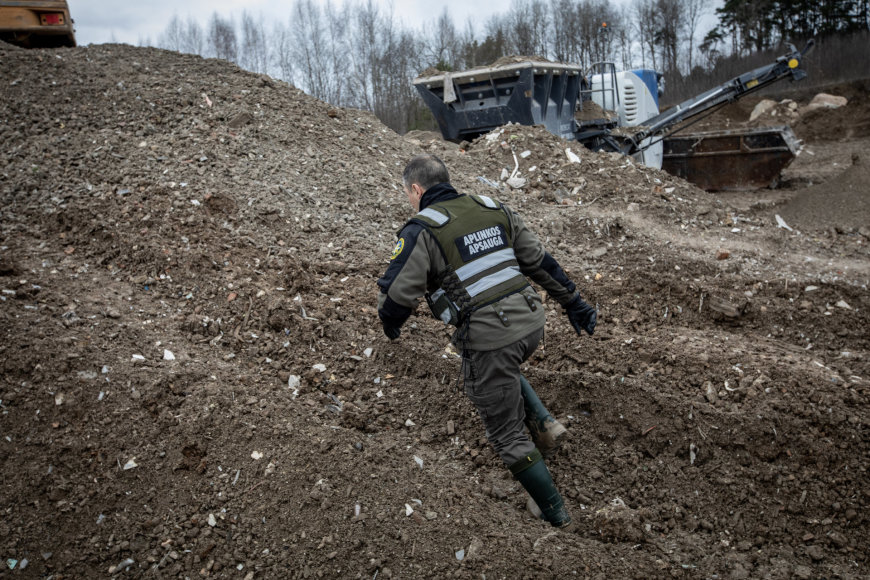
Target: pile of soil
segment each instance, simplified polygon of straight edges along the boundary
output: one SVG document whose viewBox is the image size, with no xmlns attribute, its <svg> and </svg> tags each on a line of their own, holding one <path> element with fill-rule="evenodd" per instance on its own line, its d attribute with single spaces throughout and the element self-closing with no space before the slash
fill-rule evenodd
<svg viewBox="0 0 870 580">
<path fill-rule="evenodd" d="M 870 232 L 870 192 L 867 187 L 870 182 L 870 166 L 857 154 L 853 159 L 853 164 L 829 181 L 799 191 L 782 209 L 782 217 L 808 231 L 830 227 L 848 230 L 864 229 Z"/>
<path fill-rule="evenodd" d="M 218 61 L 145 48 L 103 45 L 56 51 L 0 50 L 0 426 L 2 577 L 435 578 L 525 577 L 854 578 L 868 576 L 867 462 L 870 457 L 868 239 L 860 233 L 829 229 L 812 236 L 776 226 L 782 200 L 716 196 L 626 158 L 582 150 L 535 127 L 504 127 L 463 149 L 436 139 L 399 137 L 367 113 L 330 107 L 285 84 Z M 387 265 L 397 229 L 411 214 L 399 182 L 406 161 L 423 150 L 444 158 L 459 190 L 493 196 L 519 210 L 601 314 L 594 337 L 576 336 L 556 303 L 548 300 L 547 339 L 523 371 L 573 436 L 549 465 L 578 525 L 572 532 L 555 531 L 524 510 L 526 496 L 485 441 L 480 420 L 456 383 L 459 359 L 447 347 L 450 330 L 420 309 L 394 344 L 383 337 L 375 308 L 377 278 Z"/>
<path fill-rule="evenodd" d="M 790 125 L 799 139 L 809 142 L 821 142 L 863 139 L 870 136 L 870 80 L 865 79 L 846 83 L 807 87 L 801 82 L 774 85 L 761 95 L 753 95 L 726 105 L 700 120 L 691 120 L 691 132 L 719 129 L 732 129 L 750 126 L 767 126 Z M 843 97 L 849 100 L 845 106 L 834 109 L 806 109 L 810 102 L 819 92 Z M 756 105 L 763 99 L 770 99 L 778 103 L 777 107 L 750 123 L 749 119 Z M 789 109 L 790 101 L 798 105 L 797 110 Z"/>
</svg>

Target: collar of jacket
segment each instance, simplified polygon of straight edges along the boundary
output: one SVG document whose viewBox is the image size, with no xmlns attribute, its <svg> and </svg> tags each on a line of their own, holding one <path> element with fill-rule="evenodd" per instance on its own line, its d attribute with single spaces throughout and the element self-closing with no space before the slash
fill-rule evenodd
<svg viewBox="0 0 870 580">
<path fill-rule="evenodd" d="M 420 199 L 420 211 L 432 204 L 445 201 L 459 197 L 461 195 L 448 183 L 439 183 L 429 188 Z"/>
</svg>

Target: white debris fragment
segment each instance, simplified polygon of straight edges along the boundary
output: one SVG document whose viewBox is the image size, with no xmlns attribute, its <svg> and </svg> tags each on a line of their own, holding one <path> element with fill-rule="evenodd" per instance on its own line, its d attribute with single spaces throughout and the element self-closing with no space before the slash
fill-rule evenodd
<svg viewBox="0 0 870 580">
<path fill-rule="evenodd" d="M 529 150 L 525 150 L 519 154 L 520 157 L 524 159 L 528 158 L 531 154 L 531 151 Z"/>
<path fill-rule="evenodd" d="M 176 360 L 175 354 L 166 349 L 164 349 L 163 358 L 163 360 L 170 361 Z"/>
<path fill-rule="evenodd" d="M 464 549 L 460 549 L 455 552 L 455 556 L 458 561 L 462 561 L 464 559 L 465 555 L 465 551 Z"/>
<path fill-rule="evenodd" d="M 406 420 L 405 425 L 405 426 L 410 427 L 415 426 L 415 424 L 410 418 Z"/>
<path fill-rule="evenodd" d="M 506 182 L 511 188 L 516 189 L 520 189 L 526 185 L 526 179 L 516 176 L 507 178 Z"/>
<path fill-rule="evenodd" d="M 288 388 L 293 391 L 292 398 L 296 398 L 299 393 L 299 387 L 301 383 L 301 377 L 297 375 L 290 375 L 288 378 Z"/>
<path fill-rule="evenodd" d="M 580 163 L 581 161 L 580 157 L 569 148 L 566 148 L 565 151 L 567 157 L 570 163 Z"/>
<path fill-rule="evenodd" d="M 145 357 L 139 354 L 133 354 L 131 360 L 131 362 L 142 362 L 146 360 Z"/>
<path fill-rule="evenodd" d="M 265 469 L 264 472 L 265 475 L 270 475 L 275 472 L 275 468 L 276 468 L 275 464 L 273 462 L 269 462 L 269 463 Z"/>
<path fill-rule="evenodd" d="M 138 467 L 138 465 L 135 460 L 137 458 L 133 457 L 127 461 L 123 467 L 123 470 L 129 470 Z"/>
<path fill-rule="evenodd" d="M 412 515 L 414 512 L 413 508 L 408 504 L 406 502 L 405 507 L 405 515 L 408 516 Z"/>
<path fill-rule="evenodd" d="M 215 527 L 217 522 L 215 516 L 211 512 L 208 516 L 207 522 L 210 527 Z"/>
<path fill-rule="evenodd" d="M 837 307 L 843 309 L 851 310 L 851 307 L 843 300 L 839 300 L 836 304 Z"/>
<path fill-rule="evenodd" d="M 759 117 L 767 113 L 772 110 L 774 110 L 777 104 L 776 101 L 769 99 L 763 99 L 756 105 L 750 115 L 750 122 L 755 120 Z"/>
<path fill-rule="evenodd" d="M 251 457 L 255 460 L 259 460 L 263 457 L 263 453 L 260 452 L 255 450 L 251 453 Z"/>
<path fill-rule="evenodd" d="M 775 219 L 779 228 L 783 228 L 789 231 L 793 231 L 793 229 L 789 226 L 788 225 L 779 214 L 775 214 Z"/>
<path fill-rule="evenodd" d="M 366 348 L 363 353 L 365 357 L 370 358 L 373 352 L 373 348 L 369 347 L 370 348 Z"/>
<path fill-rule="evenodd" d="M 491 143 L 496 141 L 500 139 L 500 138 L 503 133 L 504 129 L 500 129 L 497 131 L 493 131 L 487 134 L 485 137 L 486 142 Z"/>
<path fill-rule="evenodd" d="M 62 393 L 57 393 L 55 396 L 55 402 L 56 406 L 59 406 L 63 404 L 64 400 L 64 394 Z"/>
<path fill-rule="evenodd" d="M 691 465 L 693 465 L 695 461 L 697 452 L 697 448 L 695 444 L 691 443 L 689 447 L 690 466 Z"/>
<path fill-rule="evenodd" d="M 811 111 L 820 108 L 838 108 L 846 105 L 848 101 L 845 97 L 832 95 L 824 93 L 819 93 L 814 97 L 806 108 L 806 111 Z"/>
<path fill-rule="evenodd" d="M 323 363 L 319 363 L 312 366 L 313 369 L 321 373 L 326 371 L 326 367 Z"/>
<path fill-rule="evenodd" d="M 806 292 L 810 292 L 818 290 L 818 288 L 817 286 L 809 285 L 803 290 Z"/>
<path fill-rule="evenodd" d="M 382 390 L 378 390 L 380 391 L 377 391 L 376 396 L 378 398 L 382 398 L 384 395 Z"/>
<path fill-rule="evenodd" d="M 112 574 L 119 571 L 123 570 L 134 564 L 136 562 L 131 558 L 127 558 L 116 565 L 109 568 L 109 573 Z"/>
<path fill-rule="evenodd" d="M 424 462 L 423 459 L 415 455 L 414 458 L 414 460 L 418 465 L 422 470 Z"/>
</svg>

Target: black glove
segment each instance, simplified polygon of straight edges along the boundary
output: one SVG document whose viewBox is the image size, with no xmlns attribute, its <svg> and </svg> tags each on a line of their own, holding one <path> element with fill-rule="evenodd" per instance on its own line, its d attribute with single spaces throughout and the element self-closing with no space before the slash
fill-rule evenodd
<svg viewBox="0 0 870 580">
<path fill-rule="evenodd" d="M 579 336 L 581 334 L 581 330 L 585 330 L 590 336 L 593 335 L 594 330 L 597 320 L 597 314 L 594 308 L 588 304 L 578 295 L 570 303 L 565 306 L 566 312 L 570 322 Z"/>
<path fill-rule="evenodd" d="M 401 331 L 399 327 L 391 326 L 385 323 L 384 322 L 383 328 L 385 335 L 391 340 L 395 340 L 400 337 Z"/>
</svg>

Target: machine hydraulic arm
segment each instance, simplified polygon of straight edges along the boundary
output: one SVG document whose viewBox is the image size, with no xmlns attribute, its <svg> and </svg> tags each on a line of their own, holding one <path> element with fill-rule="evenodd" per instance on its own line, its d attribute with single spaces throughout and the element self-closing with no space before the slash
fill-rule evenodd
<svg viewBox="0 0 870 580">
<path fill-rule="evenodd" d="M 706 92 L 687 100 L 644 122 L 641 130 L 628 137 L 620 148 L 623 153 L 631 154 L 643 149 L 642 142 L 651 137 L 664 137 L 674 132 L 678 124 L 690 118 L 732 102 L 763 88 L 786 77 L 790 77 L 794 81 L 806 78 L 806 72 L 799 67 L 805 54 L 810 50 L 814 43 L 810 41 L 803 51 L 798 51 L 792 44 L 790 53 L 778 58 L 774 63 L 750 71 Z"/>
</svg>

